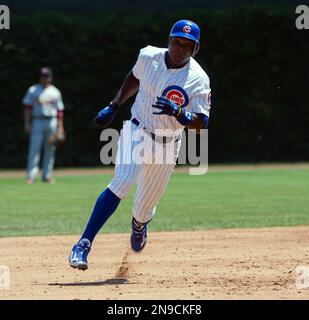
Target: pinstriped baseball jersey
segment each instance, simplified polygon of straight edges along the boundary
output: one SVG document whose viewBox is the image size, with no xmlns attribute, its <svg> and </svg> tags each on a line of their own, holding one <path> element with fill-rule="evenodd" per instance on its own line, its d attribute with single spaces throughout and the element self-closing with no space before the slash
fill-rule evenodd
<svg viewBox="0 0 309 320">
<path fill-rule="evenodd" d="M 132 70 L 135 77 L 139 79 L 140 85 L 138 94 L 132 108 L 132 117 L 137 119 L 150 131 L 154 133 L 157 129 L 177 130 L 185 128 L 175 118 L 167 115 L 152 115 L 153 111 L 152 104 L 155 104 L 157 97 L 163 95 L 172 100 L 179 106 L 184 107 L 189 111 L 196 113 L 201 113 L 209 116 L 211 105 L 211 93 L 209 77 L 197 62 L 191 57 L 189 62 L 183 67 L 178 69 L 168 69 L 165 62 L 165 55 L 168 49 L 148 46 L 140 50 L 137 61 Z"/>
<path fill-rule="evenodd" d="M 184 67 L 177 69 L 168 69 L 165 62 L 165 56 L 167 49 L 148 46 L 141 49 L 136 63 L 133 68 L 133 74 L 139 81 L 139 91 L 131 110 L 132 118 L 136 118 L 140 123 L 139 127 L 131 121 L 124 126 L 118 146 L 118 152 L 117 157 L 130 159 L 138 152 L 136 148 L 132 147 L 133 138 L 129 131 L 133 133 L 139 129 L 159 135 L 166 135 L 164 131 L 158 133 L 158 130 L 167 130 L 175 136 L 174 149 L 164 149 L 175 161 L 178 156 L 181 143 L 181 131 L 184 127 L 173 117 L 166 115 L 153 115 L 153 108 L 151 104 L 155 104 L 157 97 L 162 95 L 172 100 L 180 107 L 184 107 L 189 111 L 209 116 L 211 105 L 210 101 L 211 93 L 208 76 L 205 72 L 192 57 Z M 137 164 L 133 161 L 128 164 L 120 162 L 116 163 L 115 176 L 107 187 L 121 199 L 125 198 L 133 184 L 137 184 L 134 206 L 132 214 L 137 221 L 144 223 L 152 219 L 156 211 L 156 206 L 165 190 L 176 163 L 167 163 Z M 155 147 L 157 142 L 150 151 L 151 155 L 156 153 Z"/>
</svg>

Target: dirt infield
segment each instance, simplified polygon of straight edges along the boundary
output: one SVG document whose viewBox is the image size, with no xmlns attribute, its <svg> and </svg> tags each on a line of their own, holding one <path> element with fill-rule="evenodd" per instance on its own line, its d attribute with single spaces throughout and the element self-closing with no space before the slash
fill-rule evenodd
<svg viewBox="0 0 309 320">
<path fill-rule="evenodd" d="M 67 258 L 70 249 L 77 237 L 71 236 L 0 238 L 1 251 L 0 264 L 10 267 L 10 289 L 5 290 L 0 288 L 0 299 L 309 299 L 309 290 L 300 290 L 295 288 L 295 268 L 300 265 L 309 266 L 309 226 L 301 227 L 252 229 L 237 229 L 158 233 L 150 231 L 148 243 L 143 253 L 134 255 L 129 248 L 129 234 L 99 235 L 94 244 L 90 257 L 90 269 L 84 272 L 71 269 L 68 265 Z"/>
</svg>

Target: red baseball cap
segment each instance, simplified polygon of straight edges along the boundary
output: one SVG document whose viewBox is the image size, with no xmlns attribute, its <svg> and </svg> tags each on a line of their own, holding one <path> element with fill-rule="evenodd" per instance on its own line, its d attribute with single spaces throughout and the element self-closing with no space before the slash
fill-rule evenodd
<svg viewBox="0 0 309 320">
<path fill-rule="evenodd" d="M 53 76 L 53 73 L 51 69 L 47 67 L 42 67 L 39 71 L 39 76 L 42 77 L 46 77 Z"/>
</svg>

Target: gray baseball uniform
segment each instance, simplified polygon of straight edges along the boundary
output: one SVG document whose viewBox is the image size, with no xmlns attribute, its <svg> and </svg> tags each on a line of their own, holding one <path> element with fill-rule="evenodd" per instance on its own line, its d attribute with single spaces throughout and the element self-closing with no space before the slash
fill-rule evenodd
<svg viewBox="0 0 309 320">
<path fill-rule="evenodd" d="M 55 86 L 51 85 L 44 87 L 40 84 L 36 84 L 29 88 L 22 102 L 24 106 L 32 109 L 32 123 L 30 137 L 30 144 L 28 154 L 27 177 L 34 180 L 37 174 L 41 151 L 43 146 L 43 152 L 42 175 L 43 180 L 49 179 L 54 165 L 55 155 L 55 147 L 49 143 L 50 136 L 55 133 L 57 128 L 57 115 L 64 110 L 64 107 L 60 91 Z"/>
</svg>

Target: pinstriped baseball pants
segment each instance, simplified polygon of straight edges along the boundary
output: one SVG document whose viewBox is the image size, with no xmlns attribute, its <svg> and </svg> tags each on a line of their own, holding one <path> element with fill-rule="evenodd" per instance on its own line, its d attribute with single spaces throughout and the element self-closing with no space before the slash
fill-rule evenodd
<svg viewBox="0 0 309 320">
<path fill-rule="evenodd" d="M 132 186 L 136 184 L 137 186 L 132 214 L 137 221 L 144 223 L 152 219 L 155 214 L 156 206 L 164 192 L 168 183 L 176 162 L 178 156 L 181 143 L 181 138 L 175 139 L 170 143 L 165 145 L 152 139 L 150 135 L 144 134 L 145 139 L 141 142 L 135 134 L 145 130 L 130 121 L 126 121 L 122 130 L 118 144 L 117 158 L 114 177 L 108 186 L 109 189 L 121 199 L 125 198 L 128 194 Z M 136 156 L 142 149 L 144 153 L 143 163 L 137 160 Z M 167 157 L 170 161 L 165 161 Z"/>
</svg>

